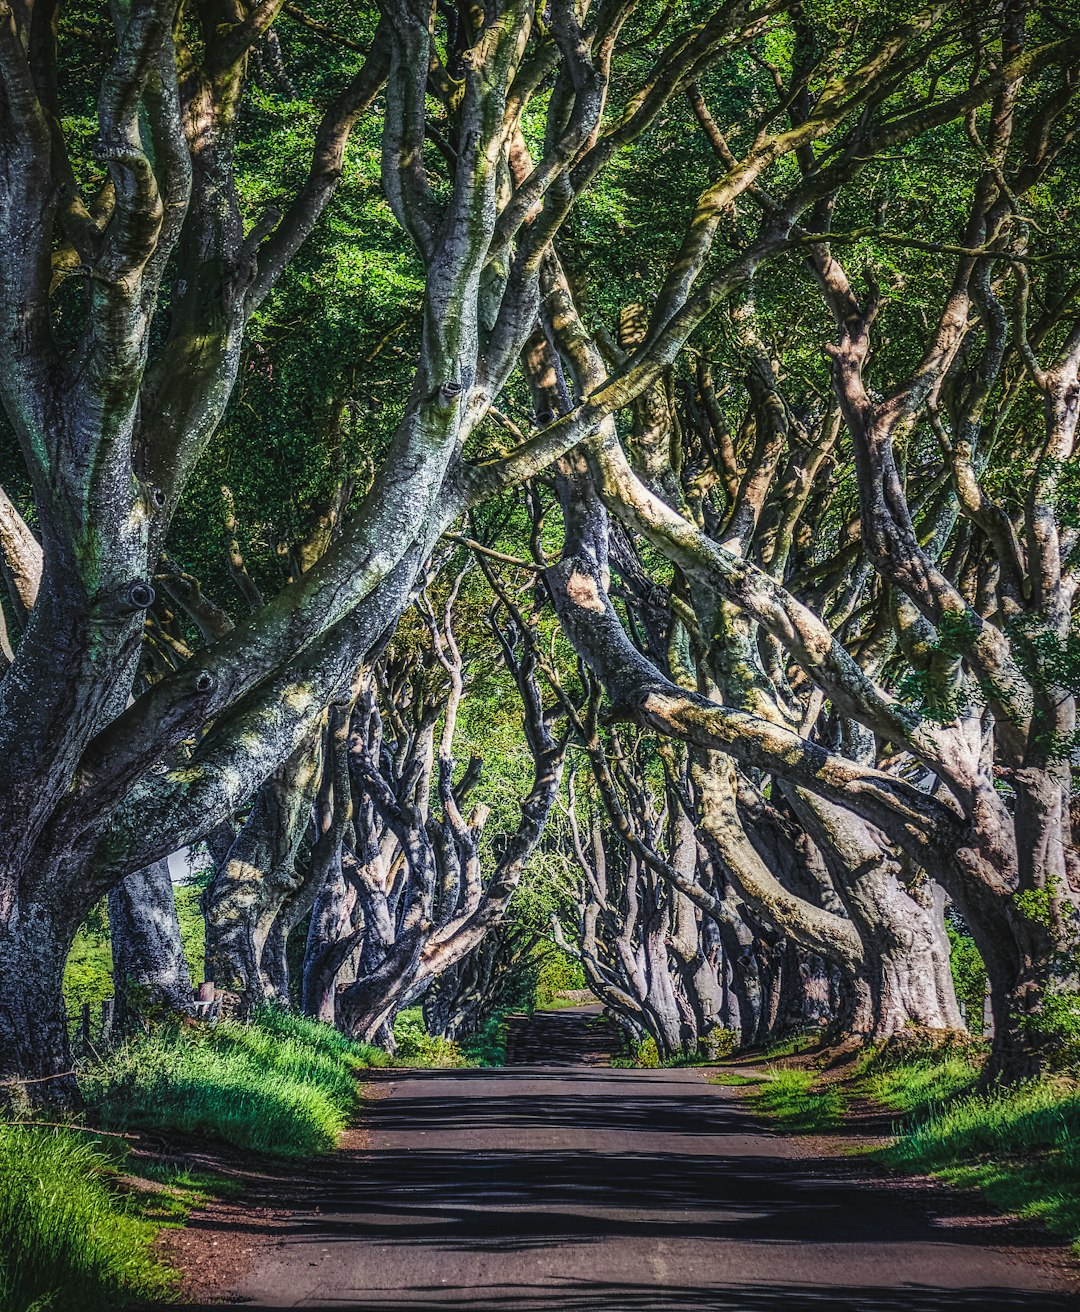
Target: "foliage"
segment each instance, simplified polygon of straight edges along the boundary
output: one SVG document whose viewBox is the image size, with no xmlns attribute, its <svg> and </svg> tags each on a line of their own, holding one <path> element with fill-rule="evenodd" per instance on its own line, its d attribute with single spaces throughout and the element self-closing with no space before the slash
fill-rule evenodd
<svg viewBox="0 0 1080 1312">
<path fill-rule="evenodd" d="M 356 1072 L 363 1067 L 387 1063 L 382 1051 L 352 1042 L 327 1025 L 266 1008 L 248 1026 L 226 1020 L 215 1027 L 174 1027 L 128 1042 L 82 1076 L 81 1086 L 91 1108 L 107 1126 L 172 1128 L 205 1134 L 247 1148 L 286 1157 L 300 1157 L 331 1148 L 358 1104 Z"/>
<path fill-rule="evenodd" d="M 77 1012 L 85 1003 L 97 1008 L 103 1000 L 113 997 L 112 961 L 106 909 L 104 899 L 92 912 L 78 932 L 66 963 L 64 979 L 64 999 L 69 1012 Z"/>
<path fill-rule="evenodd" d="M 656 1039 L 650 1036 L 637 1043 L 631 1043 L 628 1056 L 613 1059 L 612 1065 L 647 1069 L 697 1067 L 716 1063 L 732 1055 L 739 1046 L 739 1036 L 734 1032 L 716 1026 L 705 1038 L 698 1050 L 679 1053 L 667 1058 L 660 1058 Z"/>
<path fill-rule="evenodd" d="M 396 1045 L 395 1063 L 428 1067 L 461 1067 L 468 1063 L 457 1043 L 443 1037 L 430 1034 L 425 1025 L 421 1008 L 415 1007 L 406 1009 L 399 1013 L 394 1022 L 394 1037 Z"/>
<path fill-rule="evenodd" d="M 158 1226 L 144 1217 L 135 1196 L 121 1194 L 114 1183 L 115 1163 L 85 1134 L 70 1130 L 9 1126 L 0 1128 L 0 1312 L 110 1312 L 135 1300 L 167 1294 L 172 1276 L 154 1257 L 150 1247 Z"/>
<path fill-rule="evenodd" d="M 475 1032 L 459 1042 L 459 1049 L 466 1063 L 487 1067 L 501 1067 L 505 1065 L 507 1044 L 507 1025 L 504 1011 L 486 1017 Z"/>
<path fill-rule="evenodd" d="M 1058 983 L 1053 983 L 1045 990 L 1039 1010 L 1024 1018 L 1024 1035 L 1047 1054 L 1048 1064 L 1057 1070 L 1080 1067 L 1080 992 Z"/>
<path fill-rule="evenodd" d="M 111 949 L 106 899 L 103 899 L 94 909 L 76 935 L 65 969 L 64 982 L 64 997 L 68 1012 L 75 1013 L 87 1002 L 94 1008 L 114 994 Z M 173 887 L 182 943 L 193 983 L 202 979 L 205 945 L 205 923 L 199 903 L 201 872 L 195 872 L 190 880 Z"/>
<path fill-rule="evenodd" d="M 986 992 L 986 970 L 973 938 L 954 912 L 950 912 L 946 924 L 951 949 L 950 964 L 957 1000 L 962 1006 L 969 1031 L 980 1036 L 983 1026 L 983 1011 Z"/>
<path fill-rule="evenodd" d="M 549 1008 L 557 999 L 557 994 L 586 989 L 587 985 L 582 964 L 558 947 L 551 947 L 544 951 L 539 967 L 535 991 L 536 1006 Z"/>
</svg>

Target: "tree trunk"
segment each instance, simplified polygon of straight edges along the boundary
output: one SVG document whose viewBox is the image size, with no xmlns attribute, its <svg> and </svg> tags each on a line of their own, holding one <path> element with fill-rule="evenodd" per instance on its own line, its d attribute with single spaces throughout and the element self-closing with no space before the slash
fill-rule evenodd
<svg viewBox="0 0 1080 1312">
<path fill-rule="evenodd" d="M 338 978 L 347 960 L 358 945 L 363 919 L 355 885 L 345 877 L 339 856 L 313 907 L 304 954 L 301 1007 L 305 1014 L 330 1024 L 336 1023 L 336 989 Z"/>
<path fill-rule="evenodd" d="M 108 903 L 117 1022 L 127 1031 L 139 1018 L 154 1019 L 193 1014 L 193 997 L 189 969 L 182 944 L 168 860 L 164 859 L 125 878 L 109 892 Z"/>
<path fill-rule="evenodd" d="M 77 1104 L 80 1095 L 72 1070 L 65 1004 L 62 990 L 64 967 L 78 925 L 67 925 L 52 906 L 30 904 L 0 918 L 0 1103 L 16 1107 Z"/>
<path fill-rule="evenodd" d="M 1052 977 L 1058 946 L 1048 924 L 1024 914 L 1010 894 L 1001 894 L 969 881 L 957 906 L 967 922 L 986 967 L 993 1029 L 990 1059 L 984 1071 L 984 1082 L 1014 1082 L 1039 1076 L 1047 1069 L 1051 1041 L 1038 1021 Z"/>
<path fill-rule="evenodd" d="M 881 834 L 855 814 L 802 790 L 784 787 L 784 792 L 821 849 L 845 908 L 862 940 L 865 960 L 862 973 L 870 990 L 872 1006 L 869 1034 L 876 1039 L 885 1039 L 912 1024 L 935 1029 L 960 1030 L 964 1027 L 949 974 L 942 974 L 943 947 L 931 882 L 919 875 L 909 889 L 902 881 L 903 867 Z"/>
<path fill-rule="evenodd" d="M 222 987 L 238 992 L 248 1006 L 262 999 L 266 992 L 260 969 L 263 949 L 283 901 L 299 882 L 294 865 L 299 845 L 310 824 L 321 761 L 321 724 L 316 733 L 304 739 L 289 759 L 261 786 L 246 822 L 204 896 L 206 924 L 206 975 Z"/>
</svg>

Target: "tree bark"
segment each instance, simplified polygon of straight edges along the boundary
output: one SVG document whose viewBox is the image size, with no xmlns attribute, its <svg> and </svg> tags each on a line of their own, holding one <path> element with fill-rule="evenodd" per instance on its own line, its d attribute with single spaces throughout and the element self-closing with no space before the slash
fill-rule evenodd
<svg viewBox="0 0 1080 1312">
<path fill-rule="evenodd" d="M 152 1020 L 193 1014 L 193 995 L 189 969 L 182 944 L 168 859 L 128 876 L 109 892 L 108 902 L 117 1024 L 128 1030 L 144 1019 Z"/>
</svg>

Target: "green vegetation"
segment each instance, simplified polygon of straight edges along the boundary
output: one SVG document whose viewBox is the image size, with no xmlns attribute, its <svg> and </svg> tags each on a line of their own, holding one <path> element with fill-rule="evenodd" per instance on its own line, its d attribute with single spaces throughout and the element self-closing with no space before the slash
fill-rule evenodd
<svg viewBox="0 0 1080 1312">
<path fill-rule="evenodd" d="M 102 899 L 93 909 L 76 936 L 65 967 L 63 992 L 68 1011 L 75 1014 L 85 1002 L 95 1008 L 114 994 L 111 949 L 106 899 Z M 208 869 L 195 869 L 187 882 L 173 886 L 179 929 L 192 981 L 203 979 L 205 923 L 198 901 L 209 873 Z"/>
<path fill-rule="evenodd" d="M 576 1005 L 570 1000 L 561 998 L 557 995 L 582 990 L 588 986 L 582 965 L 560 948 L 546 946 L 538 967 L 535 992 L 535 1006 L 544 1009 L 556 1009 L 562 1006 Z"/>
<path fill-rule="evenodd" d="M 457 1043 L 443 1037 L 430 1034 L 424 1022 L 422 1010 L 419 1006 L 400 1011 L 394 1022 L 394 1036 L 397 1048 L 393 1058 L 387 1059 L 398 1065 L 413 1065 L 423 1067 L 449 1068 L 465 1066 L 469 1063 Z"/>
<path fill-rule="evenodd" d="M 388 1062 L 383 1051 L 350 1041 L 327 1025 L 266 1008 L 248 1025 L 225 1021 L 213 1028 L 168 1028 L 125 1044 L 84 1074 L 81 1084 L 90 1105 L 106 1126 L 171 1128 L 202 1133 L 241 1147 L 288 1157 L 300 1157 L 331 1148 L 357 1106 L 356 1070 Z"/>
<path fill-rule="evenodd" d="M 887 1107 L 917 1116 L 925 1116 L 940 1108 L 949 1100 L 972 1089 L 977 1083 L 986 1048 L 979 1042 L 932 1044 L 913 1035 L 909 1041 L 902 1036 L 879 1048 L 871 1050 L 855 1069 L 859 1091 Z"/>
<path fill-rule="evenodd" d="M 977 1188 L 998 1208 L 1044 1222 L 1052 1231 L 1069 1236 L 1080 1253 L 1080 1093 L 1074 1080 L 1058 1077 L 988 1092 L 977 1089 L 984 1048 L 980 1044 L 952 1045 L 890 1053 L 888 1046 L 865 1063 L 858 1086 L 883 1104 L 905 1113 L 894 1143 L 880 1153 L 880 1159 L 892 1169 L 935 1175 L 958 1187 Z"/>
<path fill-rule="evenodd" d="M 771 1043 L 765 1050 L 764 1057 L 771 1060 L 805 1053 L 821 1045 L 822 1041 L 820 1031 L 812 1030 L 791 1035 Z"/>
<path fill-rule="evenodd" d="M 767 1066 L 766 1071 L 767 1081 L 752 1097 L 755 1106 L 771 1118 L 781 1121 L 785 1128 L 795 1133 L 812 1134 L 834 1129 L 840 1124 L 845 1106 L 845 1099 L 840 1089 L 834 1084 L 819 1086 L 817 1072 Z"/>
<path fill-rule="evenodd" d="M 932 1175 L 960 1188 L 978 1189 L 996 1208 L 1044 1223 L 1052 1232 L 1068 1236 L 1080 1255 L 1080 1092 L 1074 1078 L 1056 1077 L 987 1092 L 977 1088 L 987 1045 L 962 1040 L 937 1044 L 913 1032 L 866 1054 L 845 1081 L 822 1085 L 819 1071 L 766 1067 L 766 1082 L 750 1096 L 755 1107 L 793 1133 L 816 1133 L 836 1128 L 841 1123 L 849 1096 L 862 1096 L 900 1113 L 893 1142 L 875 1155 L 890 1170 Z M 761 1082 L 727 1070 L 711 1078 L 713 1083 L 736 1086 Z"/>
<path fill-rule="evenodd" d="M 969 1028 L 976 1034 L 981 1034 L 984 1003 L 987 981 L 985 965 L 972 937 L 955 911 L 950 911 L 946 923 L 950 946 L 950 965 L 958 1003 L 962 1006 Z"/>
<path fill-rule="evenodd" d="M 466 1064 L 484 1067 L 502 1067 L 506 1063 L 507 1029 L 505 1013 L 500 1012 L 486 1018 L 475 1033 L 462 1040 L 459 1046 Z"/>
<path fill-rule="evenodd" d="M 763 1084 L 767 1077 L 758 1075 L 744 1075 L 734 1071 L 723 1071 L 709 1077 L 709 1082 L 722 1087 L 733 1087 L 754 1086 Z"/>
<path fill-rule="evenodd" d="M 680 1053 L 667 1058 L 660 1057 L 656 1040 L 651 1035 L 639 1043 L 631 1045 L 627 1053 L 613 1058 L 611 1064 L 623 1068 L 680 1068 L 712 1065 L 732 1055 L 739 1046 L 739 1037 L 735 1032 L 716 1027 L 706 1035 L 700 1046 L 694 1051 Z"/>
<path fill-rule="evenodd" d="M 933 1174 L 956 1186 L 980 1189 L 994 1206 L 1046 1224 L 1052 1231 L 1069 1236 L 1080 1255 L 1080 1090 L 1044 1080 L 998 1092 L 960 1095 L 902 1129 L 895 1143 L 880 1155 L 885 1164 L 909 1172 Z"/>
<path fill-rule="evenodd" d="M 171 1273 L 155 1259 L 150 1248 L 161 1219 L 150 1219 L 151 1207 L 137 1196 L 117 1189 L 115 1162 L 85 1134 L 71 1130 L 10 1126 L 0 1128 L 0 1312 L 111 1312 L 136 1298 L 164 1296 L 171 1285 Z M 151 1200 L 160 1215 L 161 1201 L 155 1196 Z"/>
</svg>

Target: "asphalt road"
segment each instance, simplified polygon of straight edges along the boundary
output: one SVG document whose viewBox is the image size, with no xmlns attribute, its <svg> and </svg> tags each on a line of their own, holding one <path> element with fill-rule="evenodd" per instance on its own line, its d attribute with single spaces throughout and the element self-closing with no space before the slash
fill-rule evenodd
<svg viewBox="0 0 1080 1312">
<path fill-rule="evenodd" d="M 572 1312 L 587 1308 L 619 1312 L 913 1312 L 1053 1312 L 1080 1307 L 1059 1267 L 1047 1266 L 1023 1236 L 991 1218 L 958 1217 L 931 1191 L 892 1186 L 840 1156 L 806 1157 L 806 1145 L 769 1132 L 745 1110 L 735 1091 L 707 1084 L 699 1071 L 633 1071 L 580 1067 L 517 1067 L 503 1071 L 383 1072 L 365 1118 L 371 1145 L 318 1203 L 296 1213 L 235 1295 L 251 1307 L 335 1310 L 450 1309 L 465 1312 Z"/>
</svg>

